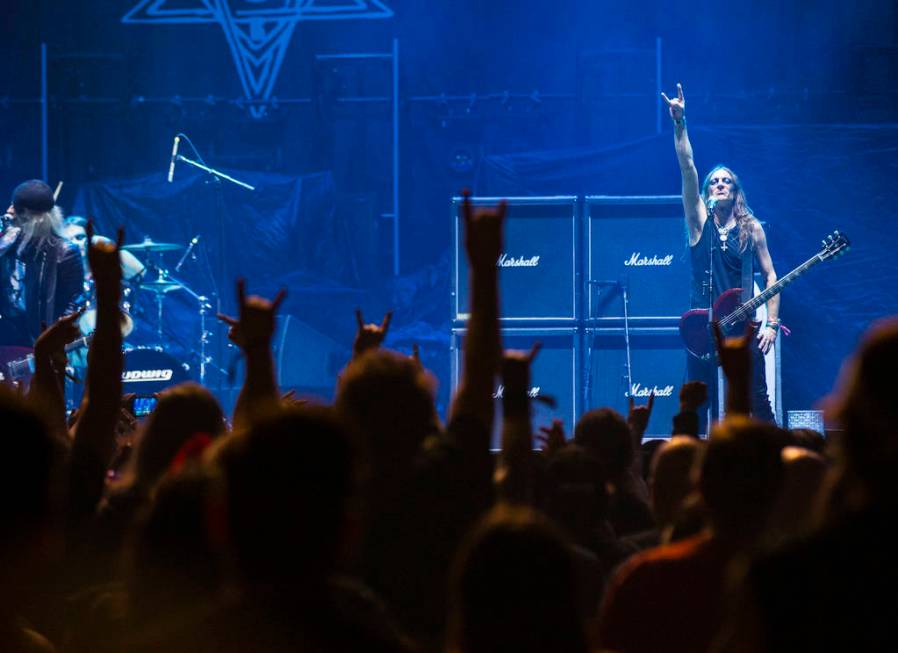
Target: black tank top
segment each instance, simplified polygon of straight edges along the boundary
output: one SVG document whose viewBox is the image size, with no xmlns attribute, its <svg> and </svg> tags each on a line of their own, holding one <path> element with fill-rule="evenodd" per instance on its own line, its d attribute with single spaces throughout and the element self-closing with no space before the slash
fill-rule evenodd
<svg viewBox="0 0 898 653">
<path fill-rule="evenodd" d="M 713 298 L 715 299 L 722 293 L 730 288 L 741 287 L 742 269 L 742 256 L 740 252 L 740 229 L 738 225 L 729 231 L 726 242 L 726 250 L 722 249 L 722 243 L 713 218 L 709 216 L 705 221 L 699 241 L 689 248 L 692 273 L 690 300 L 691 308 L 708 308 L 710 299 L 707 286 L 710 249 L 713 245 Z M 745 256 L 753 257 L 753 243 L 749 237 Z"/>
</svg>

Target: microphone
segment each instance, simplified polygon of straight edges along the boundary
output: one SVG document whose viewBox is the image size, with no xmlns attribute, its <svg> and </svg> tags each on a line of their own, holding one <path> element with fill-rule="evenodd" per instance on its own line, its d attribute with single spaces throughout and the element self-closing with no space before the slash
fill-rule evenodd
<svg viewBox="0 0 898 653">
<path fill-rule="evenodd" d="M 174 176 L 175 164 L 176 164 L 180 140 L 180 135 L 176 135 L 174 138 L 172 152 L 168 172 L 167 179 L 168 183 L 172 183 Z"/>
<path fill-rule="evenodd" d="M 191 239 L 187 248 L 184 254 L 179 261 L 174 269 L 175 273 L 179 272 L 182 266 L 192 252 L 194 248 L 198 243 L 200 239 L 200 235 L 198 235 Z"/>
<path fill-rule="evenodd" d="M 713 213 L 717 204 L 719 200 L 715 199 L 711 198 L 713 199 L 709 199 L 706 206 L 709 213 Z"/>
</svg>

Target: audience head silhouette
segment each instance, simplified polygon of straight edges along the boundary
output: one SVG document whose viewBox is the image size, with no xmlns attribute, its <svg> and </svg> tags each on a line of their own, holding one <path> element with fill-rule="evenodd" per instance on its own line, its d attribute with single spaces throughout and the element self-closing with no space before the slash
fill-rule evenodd
<svg viewBox="0 0 898 653">
<path fill-rule="evenodd" d="M 605 468 L 608 475 L 613 477 L 623 473 L 631 466 L 635 452 L 629 426 L 621 414 L 610 408 L 600 408 L 589 411 L 582 416 L 575 426 L 574 440 L 577 444 L 596 456 Z"/>
<path fill-rule="evenodd" d="M 573 559 L 569 546 L 551 523 L 537 512 L 527 508 L 501 505 L 489 513 L 473 531 L 462 546 L 454 565 L 450 593 L 449 650 L 460 653 L 550 651 L 560 652 L 587 651 L 587 646 L 583 625 L 579 622 Z"/>
<path fill-rule="evenodd" d="M 209 390 L 194 383 L 185 383 L 164 391 L 160 394 L 157 405 L 148 418 L 137 446 L 135 457 L 135 482 L 141 487 L 150 488 L 159 480 L 183 445 L 193 436 L 202 433 L 215 437 L 225 430 L 224 416 L 220 406 Z"/>
<path fill-rule="evenodd" d="M 750 546 L 766 527 L 770 511 L 780 492 L 783 473 L 781 451 L 788 439 L 787 433 L 775 426 L 740 416 L 733 416 L 714 426 L 700 466 L 699 488 L 715 534 L 719 537 Z"/>
<path fill-rule="evenodd" d="M 368 351 L 350 363 L 340 379 L 336 401 L 337 408 L 363 436 L 365 451 L 379 461 L 392 466 L 407 464 L 417 452 L 426 437 L 435 432 L 438 424 L 434 403 L 434 378 L 411 359 L 395 352 L 378 349 Z"/>
<path fill-rule="evenodd" d="M 221 462 L 225 474 L 228 528 L 240 574 L 247 586 L 297 594 L 318 587 L 332 569 L 345 523 L 346 508 L 353 485 L 352 455 L 346 430 L 331 408 L 309 406 L 286 409 L 259 421 L 248 432 L 234 436 L 228 447 L 222 451 Z"/>
</svg>

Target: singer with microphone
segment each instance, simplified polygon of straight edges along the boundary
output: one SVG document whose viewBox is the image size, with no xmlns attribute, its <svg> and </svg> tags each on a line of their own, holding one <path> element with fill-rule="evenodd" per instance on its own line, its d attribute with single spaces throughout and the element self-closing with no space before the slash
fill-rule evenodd
<svg viewBox="0 0 898 653">
<path fill-rule="evenodd" d="M 41 331 L 41 324 L 52 324 L 61 316 L 76 310 L 82 291 L 84 277 L 80 250 L 64 238 L 62 213 L 56 205 L 53 190 L 41 180 L 28 180 L 15 188 L 0 231 L 0 345 L 31 346 Z"/>
<path fill-rule="evenodd" d="M 677 83 L 677 96 L 672 99 L 661 93 L 674 125 L 674 142 L 682 179 L 682 199 L 688 237 L 692 276 L 690 298 L 691 308 L 708 308 L 723 292 L 732 288 L 742 288 L 742 302 L 750 299 L 753 286 L 753 272 L 756 264 L 768 287 L 776 282 L 777 277 L 768 248 L 764 229 L 747 204 L 745 192 L 737 175 L 728 167 L 718 164 L 707 174 L 700 186 L 687 129 L 683 88 Z M 774 418 L 768 397 L 763 356 L 774 344 L 779 326 L 780 295 L 776 295 L 767 302 L 767 324 L 758 333 L 753 345 L 752 416 L 772 422 Z M 703 360 L 687 355 L 689 380 L 705 381 L 709 389 L 717 389 L 717 371 L 716 362 Z"/>
</svg>

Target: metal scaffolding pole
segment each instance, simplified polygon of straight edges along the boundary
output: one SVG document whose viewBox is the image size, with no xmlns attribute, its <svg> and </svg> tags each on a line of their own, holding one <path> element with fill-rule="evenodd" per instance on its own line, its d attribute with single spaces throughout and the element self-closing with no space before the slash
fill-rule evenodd
<svg viewBox="0 0 898 653">
<path fill-rule="evenodd" d="M 392 75 L 393 79 L 392 108 L 392 121 L 393 127 L 392 131 L 393 143 L 392 168 L 393 220 L 393 276 L 399 276 L 400 270 L 400 147 L 399 131 L 400 129 L 399 118 L 399 44 L 398 39 L 394 38 L 392 52 Z"/>
<path fill-rule="evenodd" d="M 45 181 L 49 183 L 48 170 L 48 104 L 47 81 L 47 44 L 42 42 L 40 51 L 41 63 L 41 94 L 40 98 L 41 116 L 41 178 Z"/>
</svg>

